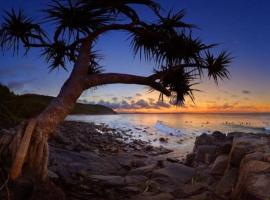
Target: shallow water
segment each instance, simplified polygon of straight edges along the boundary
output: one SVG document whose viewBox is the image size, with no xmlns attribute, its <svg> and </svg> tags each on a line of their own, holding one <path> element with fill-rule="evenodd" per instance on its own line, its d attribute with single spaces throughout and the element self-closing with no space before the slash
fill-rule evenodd
<svg viewBox="0 0 270 200">
<path fill-rule="evenodd" d="M 195 137 L 196 136 L 202 133 L 210 133 L 216 130 L 218 130 L 225 133 L 237 131 L 243 132 L 264 133 L 270 133 L 270 114 L 257 114 L 251 113 L 253 114 L 129 114 L 107 115 L 69 115 L 65 120 L 71 120 L 87 122 L 93 122 L 97 124 L 105 124 L 112 128 L 120 129 L 127 133 L 131 134 L 136 139 L 140 139 L 151 142 L 152 145 L 157 146 L 161 145 L 167 148 L 173 149 L 176 152 L 184 152 L 191 151 Z M 160 137 L 169 138 L 167 143 L 158 141 Z"/>
</svg>

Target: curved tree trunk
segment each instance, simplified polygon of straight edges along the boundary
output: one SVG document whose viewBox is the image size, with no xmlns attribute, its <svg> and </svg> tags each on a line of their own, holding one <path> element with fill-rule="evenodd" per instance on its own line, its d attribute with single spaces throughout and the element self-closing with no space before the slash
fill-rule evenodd
<svg viewBox="0 0 270 200">
<path fill-rule="evenodd" d="M 90 41 L 85 41 L 82 45 L 79 57 L 69 77 L 62 87 L 59 94 L 47 107 L 44 111 L 35 118 L 30 120 L 26 126 L 22 127 L 23 131 L 19 131 L 10 144 L 9 147 L 12 153 L 13 160 L 10 171 L 10 178 L 14 181 L 21 173 L 22 167 L 27 171 L 31 171 L 33 177 L 44 180 L 47 176 L 48 150 L 48 139 L 59 123 L 61 123 L 64 119 L 72 110 L 78 98 L 85 89 L 85 82 L 83 81 L 87 75 L 90 59 Z"/>
<path fill-rule="evenodd" d="M 10 170 L 10 179 L 15 180 L 21 173 L 23 168 L 24 174 L 29 174 L 26 172 L 30 172 L 31 177 L 41 180 L 45 180 L 47 176 L 48 152 L 48 140 L 55 129 L 65 118 L 72 110 L 77 100 L 85 89 L 100 85 L 117 83 L 132 84 L 137 84 L 149 86 L 168 96 L 171 95 L 169 91 L 156 81 L 159 77 L 152 78 L 153 76 L 146 77 L 126 74 L 110 73 L 88 75 L 90 56 L 91 41 L 85 40 L 82 44 L 79 56 L 69 77 L 62 87 L 59 94 L 47 107 L 43 112 L 36 117 L 30 120 L 24 125 L 19 130 L 12 140 L 10 141 L 4 138 L 0 139 L 0 154 L 2 154 L 1 149 L 5 148 L 3 144 L 9 147 L 7 148 L 11 153 L 11 158 L 12 160 Z"/>
</svg>

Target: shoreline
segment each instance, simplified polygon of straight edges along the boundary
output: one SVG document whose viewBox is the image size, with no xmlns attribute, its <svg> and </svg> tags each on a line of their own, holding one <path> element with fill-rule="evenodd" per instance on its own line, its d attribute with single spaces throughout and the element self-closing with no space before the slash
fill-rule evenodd
<svg viewBox="0 0 270 200">
<path fill-rule="evenodd" d="M 182 200 L 214 200 L 218 199 L 229 200 L 236 200 L 253 199 L 266 200 L 270 198 L 270 193 L 268 189 L 270 185 L 270 171 L 270 136 L 265 134 L 253 134 L 237 132 L 226 134 L 216 131 L 211 134 L 203 134 L 195 138 L 190 152 L 182 152 L 181 156 L 177 152 L 161 147 L 152 146 L 151 143 L 137 139 L 131 139 L 131 134 L 121 130 L 110 128 L 106 125 L 97 125 L 92 123 L 65 121 L 57 128 L 55 136 L 49 140 L 50 151 L 48 171 L 49 182 L 42 183 L 42 187 L 35 185 L 23 176 L 16 186 L 10 186 L 10 192 L 19 196 L 32 195 L 32 199 L 44 200 L 48 199 L 71 200 L 84 199 L 107 200 L 171 200 L 175 199 Z M 14 131 L 8 129 L 4 134 Z"/>
</svg>

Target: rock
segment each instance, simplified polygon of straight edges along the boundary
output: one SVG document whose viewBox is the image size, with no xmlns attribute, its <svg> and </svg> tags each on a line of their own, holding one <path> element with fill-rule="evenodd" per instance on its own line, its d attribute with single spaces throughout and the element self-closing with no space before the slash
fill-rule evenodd
<svg viewBox="0 0 270 200">
<path fill-rule="evenodd" d="M 118 176 L 108 175 L 110 176 L 98 175 L 91 175 L 90 178 L 92 180 L 95 182 L 98 182 L 100 184 L 110 186 L 121 186 L 125 185 L 125 181 L 124 177 Z"/>
<path fill-rule="evenodd" d="M 270 152 L 270 145 L 269 137 L 264 137 L 253 135 L 245 135 L 247 136 L 235 137 L 234 136 L 232 147 L 230 154 L 230 161 L 229 161 L 231 166 L 238 167 L 243 157 L 247 154 L 258 151 L 259 152 Z"/>
<path fill-rule="evenodd" d="M 145 183 L 147 179 L 147 177 L 140 175 L 136 175 L 132 176 L 133 175 L 129 176 L 126 176 L 125 179 L 125 184 L 128 185 L 134 185 L 138 186 L 136 185 L 141 185 L 145 184 Z"/>
<path fill-rule="evenodd" d="M 161 194 L 153 195 L 140 195 L 133 198 L 130 199 L 132 200 L 172 200 L 175 198 L 169 193 L 159 193 Z"/>
<path fill-rule="evenodd" d="M 241 193 L 241 195 L 240 199 L 243 200 L 248 199 L 265 200 L 269 200 L 270 198 L 270 189 L 269 191 L 270 185 L 270 173 L 266 173 L 268 174 L 254 174 L 250 175 L 246 181 L 246 186 L 244 192 Z"/>
<path fill-rule="evenodd" d="M 64 200 L 66 199 L 65 196 L 64 192 L 53 183 L 54 182 L 48 181 L 44 181 L 46 182 L 42 182 L 39 184 L 35 184 L 33 191 L 30 198 L 28 199 L 33 200 L 46 200 L 51 199 Z"/>
<path fill-rule="evenodd" d="M 192 196 L 185 198 L 180 199 L 182 200 L 217 200 L 216 198 L 212 197 L 211 193 L 210 193 L 206 191 L 207 192 L 204 192 L 200 194 Z"/>
<path fill-rule="evenodd" d="M 215 194 L 218 194 L 216 195 L 223 198 L 227 198 L 231 193 L 232 192 L 237 180 L 238 176 L 238 169 L 236 168 L 231 168 L 231 169 L 227 171 L 220 181 L 218 183 L 216 186 L 215 190 Z"/>
<path fill-rule="evenodd" d="M 132 175 L 147 175 L 153 171 L 156 167 L 156 165 L 154 164 L 150 164 L 152 165 L 149 165 L 137 168 L 130 170 L 129 174 Z"/>
<path fill-rule="evenodd" d="M 217 155 L 216 156 L 217 148 L 218 147 L 211 145 L 201 145 L 197 147 L 197 151 L 195 157 L 196 162 L 201 162 L 207 164 L 209 164 L 215 160 Z"/>
<path fill-rule="evenodd" d="M 226 134 L 223 133 L 219 131 L 214 131 L 212 134 L 212 136 L 216 138 L 217 139 L 221 139 L 222 140 L 226 139 Z"/>
<path fill-rule="evenodd" d="M 174 197 L 179 198 L 184 198 L 192 196 L 197 195 L 204 192 L 207 188 L 206 184 L 197 183 L 195 184 L 186 184 L 182 187 L 178 189 L 173 192 Z"/>
<path fill-rule="evenodd" d="M 223 175 L 227 167 L 228 162 L 229 158 L 229 157 L 230 156 L 222 154 L 224 155 L 219 155 L 214 162 L 210 173 L 213 175 Z"/>
<path fill-rule="evenodd" d="M 185 161 L 185 165 L 192 167 L 194 166 L 194 164 L 193 166 L 196 154 L 194 153 L 189 153 L 191 154 L 187 154 L 186 157 Z"/>
<path fill-rule="evenodd" d="M 163 137 L 159 138 L 159 141 L 162 142 L 167 143 L 168 142 L 168 138 L 164 138 Z"/>
<path fill-rule="evenodd" d="M 256 160 L 247 160 L 243 159 L 240 166 L 239 171 L 239 175 L 237 183 L 232 194 L 232 199 L 234 200 L 238 199 L 242 199 L 246 196 L 254 196 L 254 199 L 263 199 L 265 198 L 259 197 L 260 196 L 256 197 L 258 195 L 254 188 L 258 188 L 259 185 L 261 187 L 260 192 L 265 194 L 260 194 L 263 195 L 269 195 L 266 199 L 270 199 L 270 195 L 269 190 L 268 192 L 270 186 L 269 181 L 265 181 L 265 176 L 259 176 L 262 175 L 266 175 L 266 177 L 269 177 L 270 169 L 270 163 Z M 260 182 L 258 181 L 261 180 Z M 267 190 L 262 190 L 265 189 Z"/>
<path fill-rule="evenodd" d="M 165 192 L 171 192 L 180 187 L 191 180 L 195 174 L 195 170 L 194 169 L 181 164 L 173 163 L 167 163 L 165 167 L 163 168 L 154 170 L 151 176 L 151 179 L 159 185 L 160 191 Z"/>
<path fill-rule="evenodd" d="M 171 158 L 169 157 L 165 159 L 168 161 L 174 163 L 178 163 L 179 161 L 179 160 L 175 158 Z"/>
<path fill-rule="evenodd" d="M 52 179 L 58 179 L 59 177 L 57 174 L 50 170 L 48 170 L 48 177 Z"/>
</svg>

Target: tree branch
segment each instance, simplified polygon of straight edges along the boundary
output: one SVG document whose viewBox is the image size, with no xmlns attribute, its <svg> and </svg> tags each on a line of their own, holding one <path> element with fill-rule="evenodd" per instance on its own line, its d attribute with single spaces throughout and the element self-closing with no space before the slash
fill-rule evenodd
<svg viewBox="0 0 270 200">
<path fill-rule="evenodd" d="M 126 74 L 114 73 L 101 73 L 103 74 L 98 74 L 88 75 L 86 79 L 85 80 L 85 89 L 87 89 L 91 87 L 108 84 L 118 84 L 116 83 L 123 84 L 135 84 L 148 86 L 158 91 L 167 96 L 171 95 L 170 91 L 168 90 L 159 83 L 154 80 L 150 77 L 139 76 L 135 75 Z"/>
</svg>

